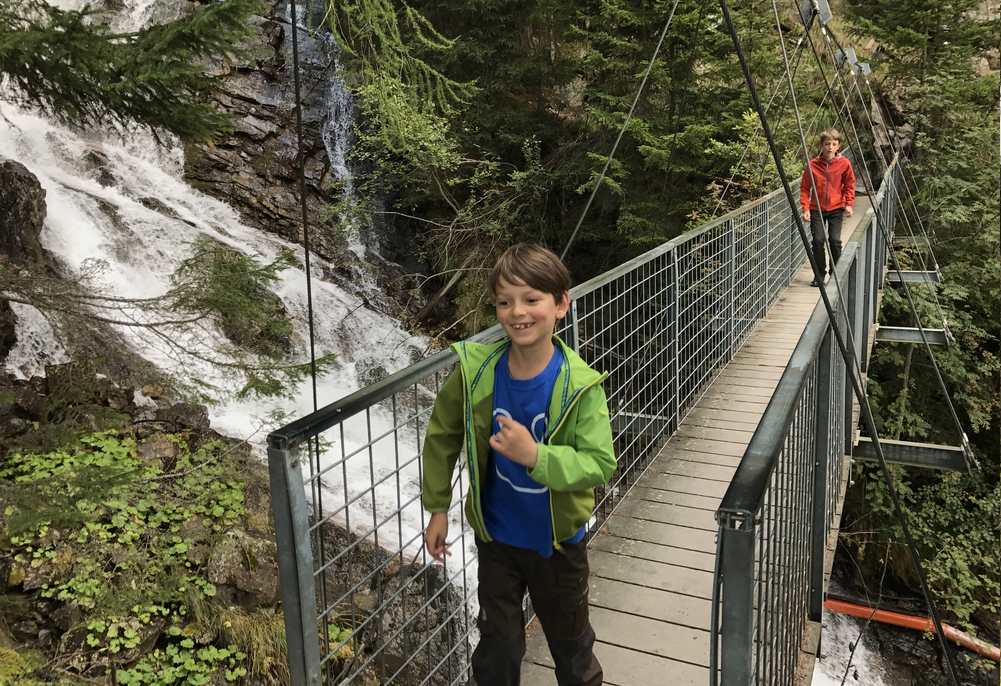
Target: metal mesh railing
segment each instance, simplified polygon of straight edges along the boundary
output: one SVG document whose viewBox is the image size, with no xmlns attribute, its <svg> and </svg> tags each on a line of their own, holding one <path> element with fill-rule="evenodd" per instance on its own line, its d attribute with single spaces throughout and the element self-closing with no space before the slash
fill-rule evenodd
<svg viewBox="0 0 1001 686">
<path fill-rule="evenodd" d="M 420 501 L 421 478 L 420 449 L 437 390 L 455 365 L 455 354 L 446 350 L 270 434 L 269 455 L 290 668 L 295 683 L 337 684 L 373 678 L 384 684 L 441 685 L 465 683 L 475 630 L 475 546 L 460 503 L 466 491 L 466 472 L 455 474 L 449 541 L 453 555 L 442 566 L 431 564 L 421 544 L 425 517 Z M 597 489 L 591 534 L 635 483 L 666 440 L 686 416 L 803 263 L 805 254 L 795 241 L 793 218 L 776 191 L 572 289 L 572 307 L 558 333 L 593 367 L 610 375 L 606 383 L 618 466 L 608 486 Z M 473 338 L 480 340 L 498 339 L 497 327 Z"/>
<path fill-rule="evenodd" d="M 855 403 L 848 375 L 856 372 L 843 359 L 834 338 L 830 319 L 822 303 L 816 307 L 718 509 L 719 537 L 718 572 L 715 580 L 720 623 L 713 622 L 721 656 L 720 675 L 723 685 L 794 684 L 807 620 L 820 621 L 825 570 L 825 552 L 830 531 L 838 526 L 838 508 L 847 477 L 847 455 L 852 449 Z M 863 371 L 868 357 L 868 334 L 875 321 L 886 256 L 886 243 L 872 216 L 865 218 L 857 240 L 847 244 L 837 267 L 840 291 L 833 282 L 826 285 L 835 313 L 834 323 L 845 335 Z M 892 238 L 900 168 L 894 161 L 872 206 Z"/>
</svg>

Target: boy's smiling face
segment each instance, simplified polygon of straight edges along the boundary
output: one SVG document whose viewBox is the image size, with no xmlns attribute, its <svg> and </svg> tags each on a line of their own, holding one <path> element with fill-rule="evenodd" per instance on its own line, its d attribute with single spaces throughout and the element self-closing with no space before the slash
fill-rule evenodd
<svg viewBox="0 0 1001 686">
<path fill-rule="evenodd" d="M 569 307 L 569 300 L 567 292 L 558 301 L 552 294 L 537 290 L 521 282 L 513 284 L 503 279 L 498 281 L 494 299 L 497 319 L 511 340 L 513 346 L 526 350 L 551 344 L 551 339 L 557 321 L 565 316 Z"/>
</svg>

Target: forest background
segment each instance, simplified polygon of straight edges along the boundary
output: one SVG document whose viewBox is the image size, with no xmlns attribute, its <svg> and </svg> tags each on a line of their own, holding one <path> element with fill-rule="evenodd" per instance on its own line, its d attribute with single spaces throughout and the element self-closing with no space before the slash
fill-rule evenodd
<svg viewBox="0 0 1001 686">
<path fill-rule="evenodd" d="M 566 258 L 577 283 L 779 186 L 778 179 L 716 2 L 680 2 L 625 134 L 588 211 L 583 214 L 674 2 L 532 2 L 416 0 L 402 9 L 388 0 L 335 2 L 330 22 L 348 53 L 347 72 L 363 113 L 353 158 L 369 199 L 388 203 L 393 226 L 411 236 L 423 258 L 432 305 L 423 323 L 451 338 L 473 333 L 492 323 L 484 286 L 486 270 L 501 249 L 517 241 L 539 241 L 561 252 L 584 215 Z M 981 472 L 968 475 L 894 470 L 935 595 L 956 619 L 997 641 L 999 585 L 999 308 L 1001 304 L 999 254 L 998 9 L 977 0 L 834 2 L 833 33 L 873 66 L 871 84 L 909 148 L 908 183 L 914 204 L 904 208 L 915 231 L 926 231 L 945 282 L 940 289 L 912 288 L 924 327 L 949 326 L 956 344 L 934 350 L 954 403 L 980 462 Z M 860 77 L 846 100 L 820 32 L 813 30 L 820 62 L 812 56 L 794 3 L 734 2 L 733 14 L 750 63 L 794 185 L 805 161 L 779 47 L 780 28 L 795 76 L 796 98 L 810 147 L 823 127 L 840 127 L 849 156 L 881 179 L 880 155 L 892 156 L 892 149 L 874 149 L 869 97 Z M 961 443 L 926 354 L 919 346 L 877 346 L 869 389 L 882 436 L 955 446 Z M 875 469 L 857 466 L 841 540 L 857 585 L 877 584 L 885 563 L 896 592 L 918 595 L 918 586 L 886 489 Z M 882 313 L 885 322 L 915 326 L 903 295 L 887 288 Z M 905 267 L 921 268 L 917 253 L 900 254 Z"/>
<path fill-rule="evenodd" d="M 427 304 L 415 325 L 440 338 L 461 338 L 492 323 L 484 286 L 487 268 L 505 246 L 521 240 L 540 241 L 560 252 L 581 223 L 566 259 L 577 283 L 777 187 L 778 180 L 716 2 L 629 1 L 623 0 L 413 0 L 329 0 L 323 21 L 338 35 L 345 77 L 360 109 L 352 157 L 360 203 L 331 208 L 333 217 L 378 216 L 408 250 L 390 255 L 420 273 Z M 997 643 L 1001 568 L 998 560 L 1001 393 L 999 386 L 1001 275 L 999 252 L 998 7 L 978 0 L 848 0 L 835 4 L 834 31 L 874 66 L 872 84 L 909 143 L 912 222 L 927 229 L 944 281 L 934 298 L 931 288 L 913 288 L 925 326 L 947 322 L 956 344 L 934 350 L 982 469 L 970 475 L 895 471 L 934 594 L 953 620 Z M 0 70 L 30 102 L 82 126 L 107 116 L 165 129 L 191 140 L 209 140 L 228 125 L 207 103 L 213 88 L 201 65 L 243 39 L 246 16 L 258 6 L 250 0 L 215 2 L 186 28 L 152 32 L 131 51 L 109 48 L 84 22 L 59 26 L 69 15 L 52 14 L 40 0 L 16 0 L 0 13 Z M 819 129 L 841 125 L 844 93 L 826 93 L 835 69 L 826 55 L 813 59 L 793 2 L 757 1 L 734 3 L 734 17 L 788 168 L 794 184 L 805 161 L 779 50 L 779 30 L 793 60 L 798 104 L 811 146 Z M 922 349 L 880 345 L 876 350 L 869 387 L 883 436 L 954 445 L 960 442 Z M 916 595 L 916 582 L 881 480 L 858 467 L 844 521 L 842 551 L 853 561 L 858 584 L 872 584 L 886 563 L 889 582 L 899 594 Z M 879 164 L 866 121 L 869 103 L 854 95 L 846 102 L 863 140 L 844 130 L 849 153 L 878 176 Z M 607 160 L 669 14 L 674 17 L 613 161 Z M 913 325 L 906 303 L 888 287 L 882 316 L 897 325 Z M 69 58 L 44 63 L 39 56 L 54 44 Z M 583 211 L 606 163 L 608 168 L 587 214 Z"/>
</svg>

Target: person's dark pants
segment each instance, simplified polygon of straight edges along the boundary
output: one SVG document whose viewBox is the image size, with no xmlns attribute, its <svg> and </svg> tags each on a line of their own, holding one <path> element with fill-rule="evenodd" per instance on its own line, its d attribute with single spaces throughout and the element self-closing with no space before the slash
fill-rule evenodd
<svg viewBox="0 0 1001 686">
<path fill-rule="evenodd" d="M 526 588 L 545 634 L 555 665 L 556 678 L 560 686 L 597 686 L 602 683 L 603 671 L 593 652 L 595 636 L 588 617 L 588 584 L 589 574 L 586 543 L 565 544 L 548 559 L 532 551 L 494 542 L 488 543 L 478 540 L 478 595 L 480 606 L 478 621 L 480 640 L 472 655 L 472 669 L 477 686 L 517 686 L 520 682 L 521 663 L 525 653 L 525 621 L 522 602 Z"/>
<path fill-rule="evenodd" d="M 827 225 L 827 242 L 830 246 L 831 258 L 830 270 L 832 274 L 842 252 L 842 246 L 841 233 L 844 214 L 843 208 L 828 212 L 811 211 L 810 221 L 812 233 L 812 242 L 813 250 L 821 275 L 823 275 L 827 266 L 822 219 Z"/>
</svg>

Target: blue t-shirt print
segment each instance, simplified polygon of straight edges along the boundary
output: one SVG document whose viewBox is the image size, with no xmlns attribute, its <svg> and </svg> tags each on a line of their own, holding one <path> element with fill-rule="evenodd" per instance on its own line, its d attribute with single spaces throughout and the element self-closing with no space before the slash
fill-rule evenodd
<svg viewBox="0 0 1001 686">
<path fill-rule="evenodd" d="M 482 500 L 486 528 L 494 540 L 510 545 L 535 551 L 548 558 L 553 552 L 551 536 L 552 524 L 548 488 L 540 484 L 528 475 L 528 469 L 491 449 L 489 464 L 482 491 Z M 502 356 L 495 367 L 493 402 L 493 433 L 499 430 L 498 415 L 506 416 L 526 426 L 538 443 L 544 442 L 547 434 L 547 412 L 557 376 L 563 361 L 563 355 L 558 346 L 545 369 L 535 377 L 525 380 L 511 379 L 507 351 Z M 581 535 L 575 535 L 570 542 L 578 541 Z"/>
</svg>

